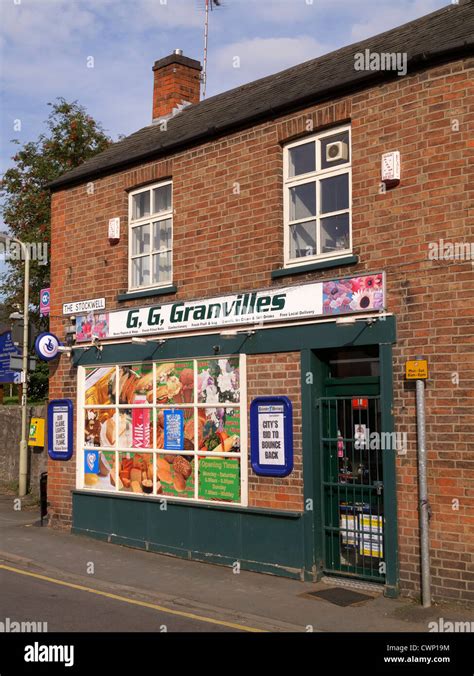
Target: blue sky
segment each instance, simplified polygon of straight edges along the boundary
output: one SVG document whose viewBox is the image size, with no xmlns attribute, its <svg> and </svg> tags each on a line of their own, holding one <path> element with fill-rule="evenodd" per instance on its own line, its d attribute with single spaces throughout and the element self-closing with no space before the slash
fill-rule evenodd
<svg viewBox="0 0 474 676">
<path fill-rule="evenodd" d="M 152 81 L 152 66 L 155 60 L 167 55 L 177 48 L 183 49 L 185 55 L 202 60 L 203 44 L 204 0 L 0 0 L 0 69 L 4 85 L 1 95 L 1 143 L 0 172 L 7 170 L 16 149 L 9 141 L 15 137 L 22 143 L 35 139 L 42 130 L 49 111 L 47 103 L 60 95 L 68 100 L 78 100 L 115 140 L 119 134 L 127 134 L 151 123 Z M 285 68 L 404 23 L 449 4 L 449 0 L 222 0 L 222 7 L 210 13 L 208 96 Z M 14 132 L 14 120 L 21 120 L 21 132 Z M 240 68 L 234 68 L 234 56 L 240 57 Z M 95 67 L 87 68 L 87 61 L 92 55 Z"/>
</svg>

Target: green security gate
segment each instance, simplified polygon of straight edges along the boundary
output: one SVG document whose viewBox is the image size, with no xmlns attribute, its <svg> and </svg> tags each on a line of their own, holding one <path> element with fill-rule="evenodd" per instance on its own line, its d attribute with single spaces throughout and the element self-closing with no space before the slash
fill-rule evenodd
<svg viewBox="0 0 474 676">
<path fill-rule="evenodd" d="M 361 381 L 349 383 L 345 380 L 345 387 L 339 382 L 335 388 L 327 388 L 326 393 L 351 392 L 351 396 L 327 396 L 319 399 L 320 425 L 322 496 L 323 555 L 325 573 L 344 575 L 377 582 L 385 582 L 385 558 L 384 543 L 385 527 L 383 491 L 384 487 L 383 454 L 381 447 L 381 415 L 378 378 L 366 378 L 362 387 Z"/>
</svg>

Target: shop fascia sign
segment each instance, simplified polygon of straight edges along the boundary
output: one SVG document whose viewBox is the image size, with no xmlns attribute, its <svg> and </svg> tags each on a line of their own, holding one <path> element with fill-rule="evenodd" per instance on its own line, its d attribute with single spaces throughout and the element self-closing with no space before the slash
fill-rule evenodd
<svg viewBox="0 0 474 676">
<path fill-rule="evenodd" d="M 76 316 L 76 342 L 87 342 L 95 338 L 108 339 L 184 331 L 244 325 L 249 326 L 272 322 L 293 321 L 322 317 L 337 317 L 352 314 L 383 311 L 385 307 L 385 281 L 383 272 L 374 274 L 280 288 L 241 293 L 193 301 L 185 301 L 112 312 L 92 312 Z"/>
</svg>

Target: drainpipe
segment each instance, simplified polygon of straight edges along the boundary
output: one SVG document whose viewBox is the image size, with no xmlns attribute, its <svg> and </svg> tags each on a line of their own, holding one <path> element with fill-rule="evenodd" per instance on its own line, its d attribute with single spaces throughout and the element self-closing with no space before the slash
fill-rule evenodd
<svg viewBox="0 0 474 676">
<path fill-rule="evenodd" d="M 427 478 L 427 462 L 426 439 L 425 414 L 425 385 L 423 379 L 416 379 L 416 401 L 417 423 L 418 451 L 419 506 L 420 514 L 420 537 L 421 559 L 422 603 L 423 607 L 427 608 L 431 607 L 431 590 L 430 567 L 429 540 L 429 529 L 430 507 L 428 499 Z M 418 361 L 423 358 L 417 357 Z"/>
</svg>

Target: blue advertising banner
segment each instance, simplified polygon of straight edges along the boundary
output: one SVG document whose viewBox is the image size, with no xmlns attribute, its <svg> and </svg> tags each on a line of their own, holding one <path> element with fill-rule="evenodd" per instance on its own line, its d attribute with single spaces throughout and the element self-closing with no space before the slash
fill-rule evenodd
<svg viewBox="0 0 474 676">
<path fill-rule="evenodd" d="M 293 469 L 293 426 L 292 403 L 286 396 L 272 396 L 270 397 L 257 397 L 251 402 L 250 411 L 251 463 L 254 471 L 258 475 L 283 477 L 289 475 Z"/>
<path fill-rule="evenodd" d="M 6 331 L 0 334 L 0 383 L 12 383 L 19 382 L 19 372 L 10 370 L 10 355 L 16 355 L 21 357 L 21 350 L 12 343 L 11 331 Z"/>
<path fill-rule="evenodd" d="M 164 410 L 164 448 L 167 450 L 184 450 L 184 410 Z"/>
<path fill-rule="evenodd" d="M 54 460 L 68 460 L 72 457 L 73 451 L 73 405 L 71 400 L 66 399 L 49 401 L 48 408 L 48 454 Z"/>
</svg>

